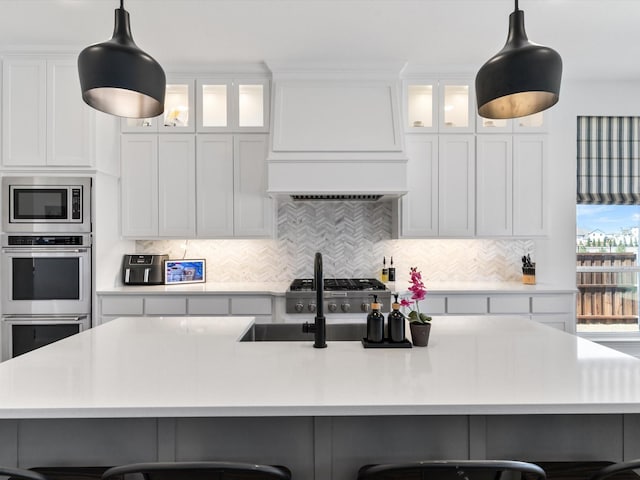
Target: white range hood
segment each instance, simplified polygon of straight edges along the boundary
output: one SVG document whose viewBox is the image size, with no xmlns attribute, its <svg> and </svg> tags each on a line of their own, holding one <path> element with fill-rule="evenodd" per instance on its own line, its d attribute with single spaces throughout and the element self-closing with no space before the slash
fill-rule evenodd
<svg viewBox="0 0 640 480">
<path fill-rule="evenodd" d="M 297 199 L 342 199 L 375 200 L 381 198 L 398 197 L 407 193 L 407 157 L 405 153 L 400 117 L 400 66 L 394 69 L 314 66 L 302 68 L 269 64 L 273 74 L 272 130 L 268 159 L 268 193 L 274 196 L 293 196 Z"/>
</svg>

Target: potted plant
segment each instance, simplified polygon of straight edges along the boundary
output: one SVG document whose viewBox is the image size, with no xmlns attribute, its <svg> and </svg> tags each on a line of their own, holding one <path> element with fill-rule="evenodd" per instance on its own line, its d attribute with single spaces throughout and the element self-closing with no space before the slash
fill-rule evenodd
<svg viewBox="0 0 640 480">
<path fill-rule="evenodd" d="M 410 328 L 413 346 L 427 346 L 428 344 L 432 318 L 424 313 L 420 312 L 419 305 L 419 301 L 424 300 L 427 292 L 422 280 L 421 274 L 416 267 L 410 267 L 410 286 L 408 290 L 411 292 L 410 300 L 404 298 L 400 301 L 402 306 L 412 308 L 407 317 L 410 323 Z"/>
</svg>

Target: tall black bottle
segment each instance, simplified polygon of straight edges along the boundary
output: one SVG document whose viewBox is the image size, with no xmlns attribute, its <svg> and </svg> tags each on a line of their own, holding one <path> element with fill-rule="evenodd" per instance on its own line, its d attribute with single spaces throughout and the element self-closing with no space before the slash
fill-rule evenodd
<svg viewBox="0 0 640 480">
<path fill-rule="evenodd" d="M 387 318 L 388 323 L 389 337 L 391 342 L 403 342 L 405 339 L 405 316 L 399 311 L 400 305 L 398 302 L 398 294 L 394 294 L 395 301 L 392 305 L 392 309 Z"/>
<path fill-rule="evenodd" d="M 367 341 L 378 343 L 382 342 L 384 338 L 384 316 L 380 312 L 380 305 L 378 302 L 377 295 L 372 295 L 374 299 L 373 303 L 371 305 L 371 311 L 367 317 Z"/>
</svg>

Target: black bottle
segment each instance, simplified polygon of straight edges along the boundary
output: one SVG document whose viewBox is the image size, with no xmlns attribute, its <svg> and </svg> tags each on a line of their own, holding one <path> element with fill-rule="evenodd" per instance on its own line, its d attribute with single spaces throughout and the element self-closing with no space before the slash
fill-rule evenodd
<svg viewBox="0 0 640 480">
<path fill-rule="evenodd" d="M 373 295 L 374 301 L 371 305 L 372 310 L 367 317 L 367 341 L 379 343 L 383 341 L 384 337 L 384 316 L 380 312 L 380 305 L 377 299 L 377 295 Z"/>
<path fill-rule="evenodd" d="M 398 302 L 398 294 L 394 294 L 395 301 L 392 305 L 392 312 L 390 312 L 387 319 L 388 323 L 389 337 L 391 342 L 401 342 L 405 341 L 405 316 L 399 311 L 400 305 Z"/>
<path fill-rule="evenodd" d="M 396 270 L 394 266 L 393 257 L 391 257 L 390 262 L 390 266 L 388 270 L 388 281 L 391 282 L 395 282 L 396 280 Z"/>
</svg>

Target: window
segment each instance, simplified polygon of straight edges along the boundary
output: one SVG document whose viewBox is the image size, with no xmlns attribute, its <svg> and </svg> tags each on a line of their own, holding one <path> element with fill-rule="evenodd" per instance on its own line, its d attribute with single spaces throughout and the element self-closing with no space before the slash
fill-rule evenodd
<svg viewBox="0 0 640 480">
<path fill-rule="evenodd" d="M 640 231 L 640 117 L 578 117 L 577 227 L 576 242 L 578 296 L 577 301 L 577 332 L 638 332 L 638 289 L 640 268 L 638 260 L 638 247 Z"/>
</svg>

